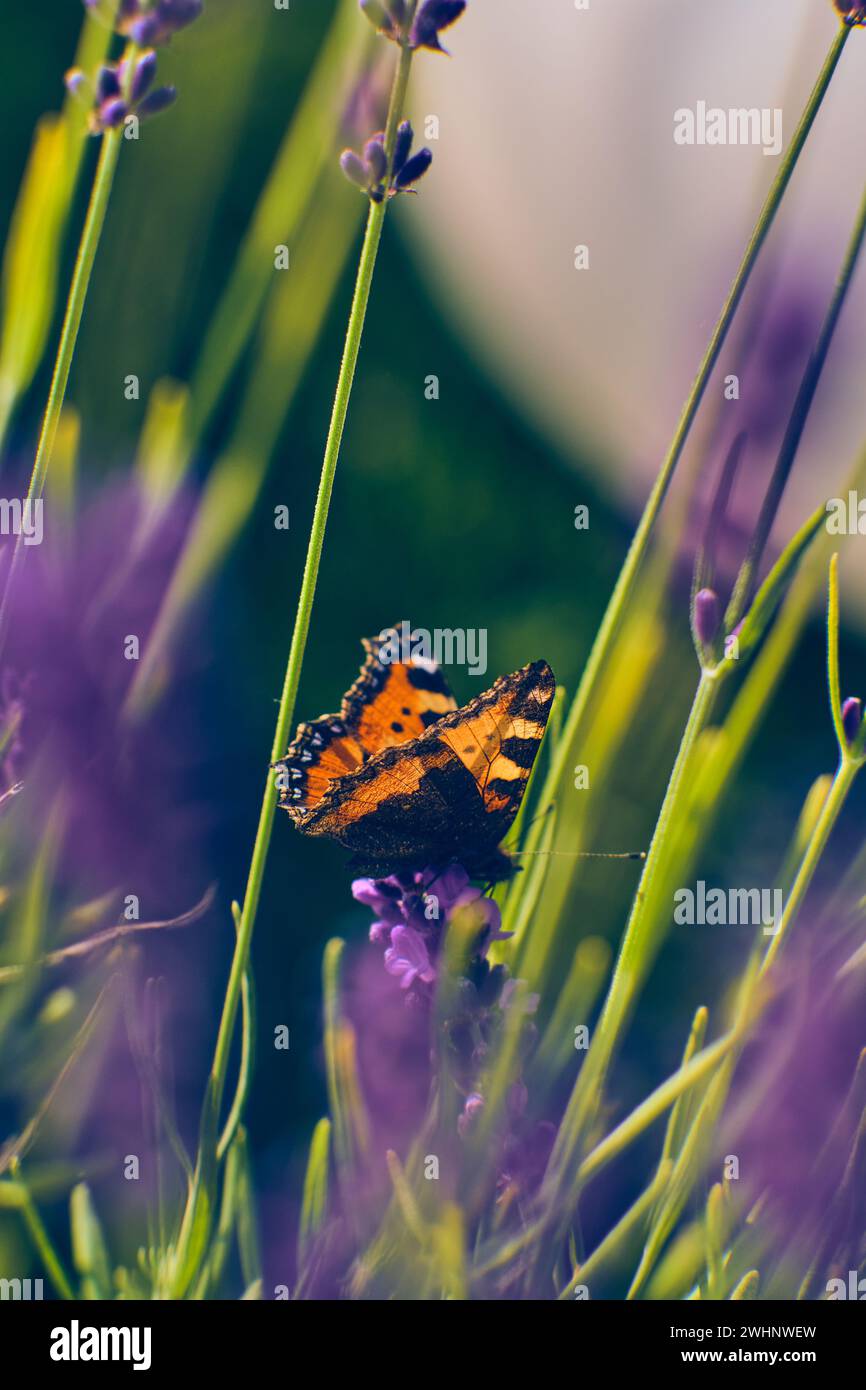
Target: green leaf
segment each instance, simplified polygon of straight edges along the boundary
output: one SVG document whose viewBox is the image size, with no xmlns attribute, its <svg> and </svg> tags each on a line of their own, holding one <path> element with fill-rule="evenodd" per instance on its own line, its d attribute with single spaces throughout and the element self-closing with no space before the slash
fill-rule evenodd
<svg viewBox="0 0 866 1390">
<path fill-rule="evenodd" d="M 826 506 L 821 504 L 792 538 L 759 589 L 741 625 L 739 635 L 739 648 L 740 658 L 748 654 L 759 644 L 771 622 L 777 608 L 792 581 L 798 565 L 814 539 L 824 524 L 826 517 Z"/>
<path fill-rule="evenodd" d="M 298 1247 L 299 1266 L 304 1262 L 310 1242 L 321 1228 L 327 1208 L 329 1155 L 331 1138 L 331 1121 L 326 1117 L 318 1122 L 312 1137 L 304 1185 Z"/>
<path fill-rule="evenodd" d="M 81 1297 L 86 1300 L 104 1300 L 112 1298 L 112 1291 L 108 1254 L 101 1226 L 94 1207 L 89 1189 L 86 1184 L 82 1183 L 74 1187 L 70 1200 L 70 1213 L 73 1261 L 81 1279 Z"/>
<path fill-rule="evenodd" d="M 744 1275 L 730 1294 L 730 1301 L 741 1301 L 756 1300 L 758 1296 L 760 1278 L 758 1270 L 754 1269 Z"/>
<path fill-rule="evenodd" d="M 841 754 L 845 756 L 849 747 L 843 724 L 840 682 L 839 655 L 839 598 L 838 575 L 838 553 L 833 553 L 830 563 L 828 589 L 827 634 L 827 667 L 831 714 Z"/>
</svg>

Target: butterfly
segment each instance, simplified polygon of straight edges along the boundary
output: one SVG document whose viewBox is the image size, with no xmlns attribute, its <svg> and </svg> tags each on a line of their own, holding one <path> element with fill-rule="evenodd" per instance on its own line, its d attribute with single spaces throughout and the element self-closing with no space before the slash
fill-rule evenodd
<svg viewBox="0 0 866 1390">
<path fill-rule="evenodd" d="M 512 875 L 511 858 L 498 848 L 518 812 L 553 703 L 556 679 L 543 659 L 498 679 L 490 689 L 459 709 L 439 666 L 422 656 L 386 661 L 383 636 L 362 642 L 368 655 L 357 680 L 343 699 L 341 712 L 301 724 L 284 758 L 275 765 L 280 801 L 301 833 L 331 837 L 353 852 L 352 868 L 375 877 L 459 861 L 473 877 L 494 882 Z"/>
</svg>

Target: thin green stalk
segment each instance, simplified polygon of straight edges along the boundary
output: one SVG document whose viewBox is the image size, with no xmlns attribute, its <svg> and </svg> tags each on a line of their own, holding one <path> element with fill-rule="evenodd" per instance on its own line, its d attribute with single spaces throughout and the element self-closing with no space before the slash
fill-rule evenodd
<svg viewBox="0 0 866 1390">
<path fill-rule="evenodd" d="M 863 724 L 850 745 L 843 723 L 841 702 L 839 664 L 839 615 L 838 554 L 831 557 L 828 592 L 827 637 L 827 670 L 831 712 L 840 755 L 837 771 L 812 829 L 773 939 L 768 947 L 760 968 L 761 977 L 771 969 L 785 937 L 797 915 L 813 878 L 818 864 L 854 781 L 865 761 L 864 744 L 866 733 Z"/>
<path fill-rule="evenodd" d="M 202 1114 L 195 1174 L 189 1191 L 171 1269 L 172 1296 L 181 1298 L 193 1278 L 204 1249 L 213 1211 L 219 1122 L 235 1026 L 246 972 L 277 804 L 277 788 L 270 768 L 265 784 L 256 835 Z M 288 744 L 313 605 L 332 491 L 388 202 L 387 198 L 378 204 L 371 200 L 316 500 L 293 633 L 278 710 L 270 763 L 277 762 Z M 413 54 L 409 46 L 402 46 L 392 88 L 385 134 L 389 185 L 399 120 L 404 106 Z"/>
<path fill-rule="evenodd" d="M 722 348 L 760 252 L 773 223 L 789 183 L 830 84 L 851 30 L 842 26 L 835 37 L 758 218 L 681 415 L 673 439 L 646 504 L 584 670 L 559 748 L 559 755 L 551 771 L 548 789 L 552 797 L 570 763 L 572 745 L 582 726 L 600 674 L 607 661 L 635 587 L 652 532 Z"/>
<path fill-rule="evenodd" d="M 201 1120 L 196 1172 L 190 1188 L 173 1261 L 173 1296 L 182 1297 L 193 1276 L 212 1216 L 217 1156 L 217 1134 L 235 1026 L 246 973 L 277 803 L 277 789 L 270 768 L 265 785 L 255 840 Z M 318 576 L 332 491 L 388 202 L 387 198 L 378 204 L 371 200 L 325 451 L 293 631 L 271 751 L 271 765 L 279 759 L 288 744 Z M 399 120 L 404 106 L 413 54 L 407 44 L 401 48 L 391 94 L 385 134 L 389 185 Z"/>
<path fill-rule="evenodd" d="M 22 1217 L 35 1247 L 43 1262 L 46 1271 L 60 1297 L 67 1301 L 73 1301 L 75 1297 L 71 1283 L 65 1271 L 61 1260 L 53 1245 L 28 1189 L 21 1176 L 20 1167 L 16 1161 L 11 1166 L 11 1170 L 21 1187 L 24 1195 L 21 1205 Z"/>
<path fill-rule="evenodd" d="M 806 367 L 745 562 L 741 568 L 725 618 L 725 629 L 730 632 L 739 622 L 753 594 L 762 557 L 805 429 L 835 334 L 866 239 L 866 193 L 864 193 L 855 223 L 836 282 L 833 294 L 816 343 Z"/>
<path fill-rule="evenodd" d="M 333 486 L 387 206 L 387 198 L 380 203 L 371 202 L 317 496 L 294 627 L 271 752 L 271 764 L 279 760 L 288 743 L 308 633 Z M 214 1105 L 218 1113 L 223 1092 L 242 983 L 248 960 L 278 796 L 271 771 L 267 776 L 229 980 L 221 1018 L 211 1076 Z M 386 130 L 386 150 L 391 168 L 397 127 L 404 104 L 413 54 L 409 47 L 402 47 L 393 87 Z"/>
<path fill-rule="evenodd" d="M 123 127 L 104 133 L 87 212 L 78 250 L 45 411 L 27 495 L 28 506 L 41 498 L 52 454 L 64 401 L 93 268 L 104 225 L 123 137 Z M 22 534 L 16 540 L 0 611 L 0 647 L 4 641 L 8 620 L 8 608 L 22 552 Z M 135 51 L 131 48 L 126 54 L 130 74 L 134 63 Z"/>
<path fill-rule="evenodd" d="M 565 1301 L 575 1296 L 577 1289 L 583 1286 L 589 1287 L 591 1280 L 606 1263 L 623 1257 L 668 1180 L 672 1164 L 665 1158 L 648 1186 L 619 1221 L 604 1238 L 589 1257 L 575 1268 L 572 1278 L 558 1295 L 558 1301 Z"/>
<path fill-rule="evenodd" d="M 571 1096 L 550 1161 L 549 1171 L 556 1187 L 569 1181 L 571 1167 L 592 1110 L 598 1098 L 621 1029 L 651 959 L 652 943 L 645 938 L 644 923 L 656 880 L 668 850 L 667 831 L 690 787 L 686 776 L 700 735 L 709 721 L 726 667 L 703 668 L 644 866 L 601 1017 Z"/>
<path fill-rule="evenodd" d="M 815 825 L 787 899 L 775 934 L 768 947 L 760 968 L 762 977 L 770 970 L 785 938 L 802 905 L 824 850 L 856 777 L 863 764 L 863 760 L 842 755 L 835 776 Z"/>
</svg>

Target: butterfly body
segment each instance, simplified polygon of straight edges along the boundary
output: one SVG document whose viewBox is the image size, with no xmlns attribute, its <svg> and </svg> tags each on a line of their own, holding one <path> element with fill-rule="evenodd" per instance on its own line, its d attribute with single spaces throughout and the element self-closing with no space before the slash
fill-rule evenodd
<svg viewBox="0 0 866 1390">
<path fill-rule="evenodd" d="M 289 750 L 277 766 L 280 802 L 303 834 L 330 836 L 353 852 L 353 867 L 375 876 L 458 861 L 475 877 L 496 881 L 512 873 L 510 860 L 498 847 L 517 813 L 552 705 L 556 682 L 548 664 L 540 660 L 496 681 L 489 690 L 459 709 L 439 668 L 429 661 L 382 662 L 382 639 L 364 643 L 369 655 L 358 680 L 344 699 L 341 713 L 301 725 Z"/>
</svg>

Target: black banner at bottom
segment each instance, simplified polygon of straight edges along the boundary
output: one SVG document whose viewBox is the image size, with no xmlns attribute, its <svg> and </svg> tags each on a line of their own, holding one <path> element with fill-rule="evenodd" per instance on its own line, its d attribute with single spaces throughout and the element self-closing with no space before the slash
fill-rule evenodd
<svg viewBox="0 0 866 1390">
<path fill-rule="evenodd" d="M 60 1384 L 71 1376 L 98 1378 L 102 1371 L 158 1376 L 186 1372 L 257 1375 L 267 1365 L 304 1371 L 311 1357 L 321 1358 L 330 1373 L 343 1355 L 356 1363 L 379 1343 L 376 1360 L 396 1351 L 404 1368 L 402 1342 L 415 1349 L 427 1371 L 435 1364 L 437 1346 L 453 1374 L 456 1344 L 433 1336 L 444 1328 L 432 1309 L 387 1314 L 387 1323 L 379 1324 L 375 1306 L 276 1302 L 267 1307 L 250 1302 L 216 1303 L 81 1303 L 0 1301 L 0 1330 L 6 1355 Z M 736 1302 L 617 1303 L 577 1301 L 549 1313 L 539 1327 L 537 1310 L 523 1323 L 519 1304 L 508 1304 L 508 1323 L 479 1321 L 476 1306 L 472 1324 L 444 1324 L 474 1339 L 487 1375 L 492 1365 L 517 1351 L 531 1359 L 540 1332 L 544 1354 L 535 1374 L 581 1368 L 602 1359 L 611 1372 L 664 1371 L 677 1366 L 699 1375 L 708 1367 L 810 1367 L 826 1378 L 828 1372 L 856 1363 L 866 1325 L 862 1309 L 841 1307 L 839 1302 L 803 1303 Z M 561 1339 L 557 1362 L 551 1362 L 551 1338 Z M 364 1338 L 343 1341 L 341 1331 Z M 324 1329 L 321 1316 L 326 1305 L 328 1324 Z"/>
</svg>

